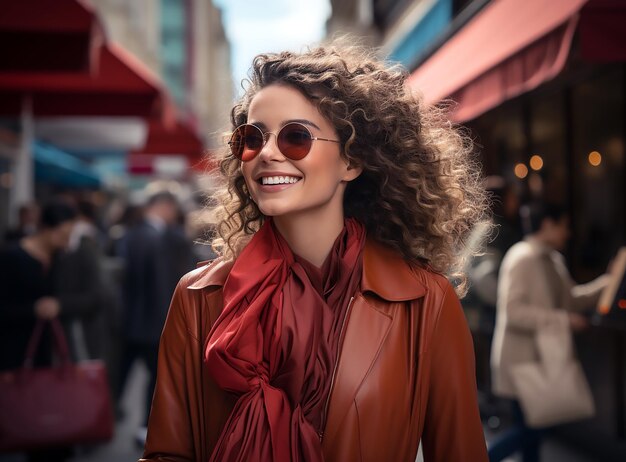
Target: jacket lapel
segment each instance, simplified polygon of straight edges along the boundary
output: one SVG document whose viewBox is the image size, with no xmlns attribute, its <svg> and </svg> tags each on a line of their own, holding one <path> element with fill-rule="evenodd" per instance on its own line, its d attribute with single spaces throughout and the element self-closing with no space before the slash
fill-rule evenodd
<svg viewBox="0 0 626 462">
<path fill-rule="evenodd" d="M 368 239 L 365 246 L 363 256 L 363 271 L 361 283 L 361 293 L 356 295 L 347 320 L 334 382 L 332 386 L 323 446 L 330 447 L 340 431 L 344 419 L 370 369 L 378 357 L 392 324 L 393 318 L 393 310 L 383 312 L 368 302 L 364 294 L 374 294 L 389 303 L 409 301 L 422 297 L 426 292 L 426 287 L 416 272 L 397 252 Z"/>
<path fill-rule="evenodd" d="M 331 445 L 351 404 L 360 386 L 377 357 L 391 326 L 392 318 L 376 309 L 366 301 L 362 294 L 358 294 L 354 300 L 345 327 L 345 334 L 338 364 L 333 388 L 331 390 L 331 395 L 325 432 L 324 446 Z"/>
</svg>

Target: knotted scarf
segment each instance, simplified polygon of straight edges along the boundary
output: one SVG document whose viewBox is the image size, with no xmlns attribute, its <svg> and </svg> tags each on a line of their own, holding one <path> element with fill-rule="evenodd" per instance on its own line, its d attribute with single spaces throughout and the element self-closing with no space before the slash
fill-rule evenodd
<svg viewBox="0 0 626 462">
<path fill-rule="evenodd" d="M 224 427 L 210 460 L 222 462 L 279 461 L 323 461 L 321 439 L 334 366 L 337 358 L 341 331 L 347 315 L 349 302 L 359 286 L 362 267 L 361 255 L 365 240 L 364 227 L 354 219 L 347 219 L 344 226 L 321 270 L 293 253 L 270 219 L 265 222 L 236 260 L 223 288 L 224 308 L 209 334 L 205 355 L 206 364 L 212 377 L 221 388 L 237 395 L 238 399 Z"/>
</svg>

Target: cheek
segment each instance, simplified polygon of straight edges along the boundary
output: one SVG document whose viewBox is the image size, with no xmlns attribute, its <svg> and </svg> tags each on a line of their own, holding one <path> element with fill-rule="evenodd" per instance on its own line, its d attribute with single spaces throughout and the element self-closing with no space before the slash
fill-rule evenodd
<svg viewBox="0 0 626 462">
<path fill-rule="evenodd" d="M 245 181 L 248 186 L 252 185 L 253 181 L 252 176 L 252 167 L 248 164 L 250 163 L 246 163 L 241 167 L 241 171 L 243 175 Z M 250 189 L 249 186 L 248 189 Z"/>
<path fill-rule="evenodd" d="M 346 170 L 346 166 L 341 159 L 327 158 L 321 158 L 319 157 L 311 162 L 307 169 L 303 168 L 304 172 L 309 172 L 310 179 L 317 181 L 335 183 L 339 181 L 344 177 Z"/>
</svg>

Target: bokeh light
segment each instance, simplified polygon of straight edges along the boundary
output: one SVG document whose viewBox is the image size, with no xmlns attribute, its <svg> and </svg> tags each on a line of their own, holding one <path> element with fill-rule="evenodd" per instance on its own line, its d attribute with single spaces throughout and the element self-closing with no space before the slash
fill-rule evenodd
<svg viewBox="0 0 626 462">
<path fill-rule="evenodd" d="M 522 163 L 517 163 L 514 169 L 515 176 L 518 178 L 523 179 L 528 175 L 528 169 L 526 165 Z"/>
<path fill-rule="evenodd" d="M 531 158 L 529 163 L 531 168 L 536 171 L 537 171 L 541 170 L 544 164 L 542 157 L 538 155 L 533 155 Z"/>
<path fill-rule="evenodd" d="M 601 154 L 597 151 L 591 151 L 593 152 L 589 153 L 588 160 L 589 164 L 595 167 L 599 166 L 602 162 L 602 158 Z"/>
</svg>

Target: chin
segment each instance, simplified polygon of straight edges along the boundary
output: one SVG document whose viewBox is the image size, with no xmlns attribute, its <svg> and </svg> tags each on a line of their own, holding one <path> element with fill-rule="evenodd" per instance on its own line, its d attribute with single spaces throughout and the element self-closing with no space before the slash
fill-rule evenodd
<svg viewBox="0 0 626 462">
<path fill-rule="evenodd" d="M 257 204 L 258 207 L 261 213 L 266 217 L 275 217 L 280 216 L 286 213 L 286 211 L 282 208 L 284 207 L 268 205 L 263 205 Z"/>
<path fill-rule="evenodd" d="M 286 210 L 274 208 L 269 208 L 271 209 L 260 209 L 262 214 L 266 217 L 270 217 L 274 218 L 285 217 L 292 214 L 294 212 L 291 210 Z"/>
</svg>

